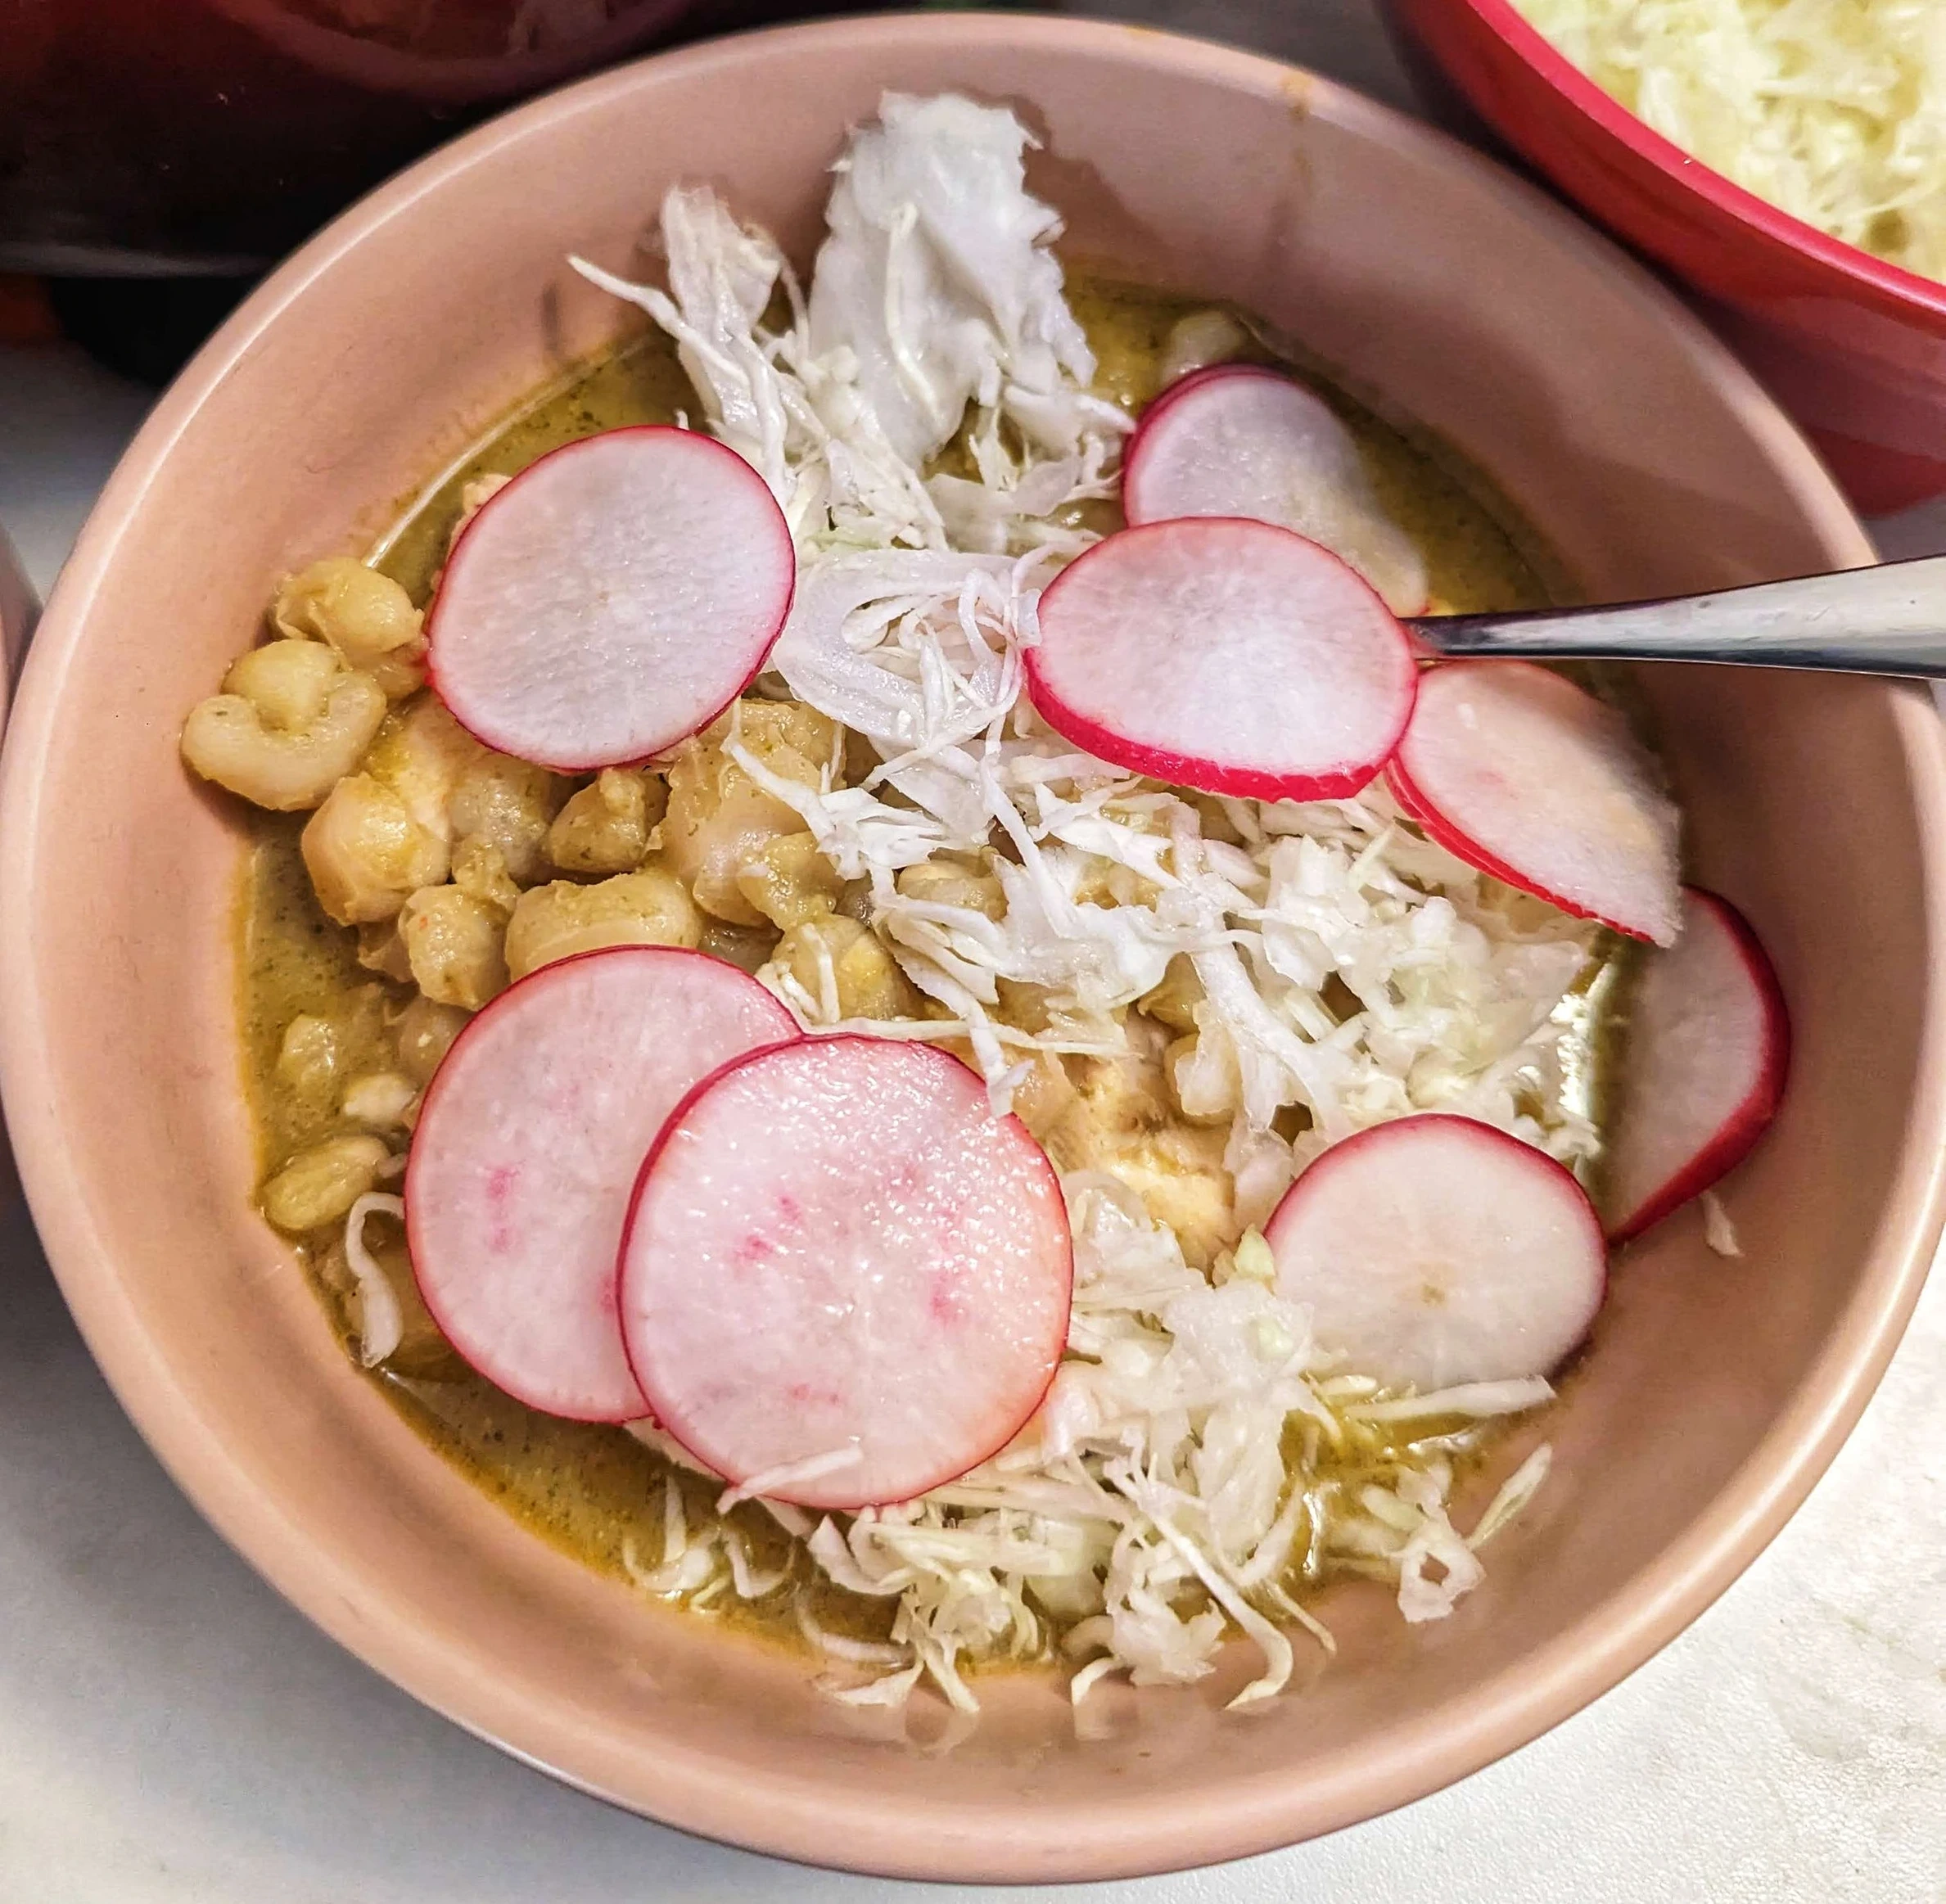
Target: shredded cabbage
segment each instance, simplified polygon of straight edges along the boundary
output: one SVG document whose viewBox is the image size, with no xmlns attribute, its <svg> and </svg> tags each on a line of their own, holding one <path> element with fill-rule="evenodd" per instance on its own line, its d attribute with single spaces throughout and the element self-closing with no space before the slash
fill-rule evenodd
<svg viewBox="0 0 1946 1904">
<path fill-rule="evenodd" d="M 356 1198 L 347 1214 L 345 1234 L 345 1257 L 354 1279 L 359 1309 L 359 1359 L 367 1369 L 377 1367 L 397 1351 L 404 1337 L 403 1311 L 390 1278 L 363 1240 L 364 1225 L 373 1214 L 385 1214 L 403 1223 L 404 1209 L 403 1199 L 397 1195 L 369 1191 Z"/>
<path fill-rule="evenodd" d="M 819 354 L 851 354 L 859 394 L 871 405 L 888 442 L 909 466 L 919 469 L 959 433 L 969 401 L 985 414 L 973 440 L 983 482 L 996 488 L 1006 470 L 986 461 L 999 447 L 991 419 L 1005 414 L 1042 451 L 1074 456 L 1090 427 L 1123 427 L 1121 413 L 1088 395 L 1095 359 L 1063 296 L 1061 267 L 1044 247 L 1060 230 L 1057 214 L 1025 192 L 1023 154 L 1031 140 L 1012 113 L 950 96 L 920 100 L 888 93 L 882 102 L 879 124 L 858 130 L 839 165 L 809 303 L 810 341 Z"/>
<path fill-rule="evenodd" d="M 959 547 L 1004 549 L 1012 536 L 1063 539 L 1046 520 L 1076 501 L 1112 493 L 1112 467 L 1131 419 L 1089 390 L 1094 359 L 1062 296 L 1060 267 L 1045 246 L 1060 229 L 1057 215 L 1024 192 L 1025 132 L 1010 114 L 950 96 L 920 102 L 887 94 L 880 125 L 859 132 L 840 165 L 808 305 L 774 240 L 738 222 L 709 187 L 679 186 L 666 196 L 660 224 L 670 290 L 631 284 L 576 258 L 573 265 L 593 282 L 640 306 L 677 341 L 683 365 L 706 401 L 705 422 L 765 476 L 807 553 L 834 545 L 945 549 L 950 519 Z M 959 435 L 969 401 L 976 413 L 964 442 L 978 480 L 920 473 L 936 452 Z M 781 293 L 790 321 L 773 331 L 764 318 Z"/>
<path fill-rule="evenodd" d="M 1739 1258 L 1743 1254 L 1735 1224 L 1715 1190 L 1706 1190 L 1702 1193 L 1701 1204 L 1706 1245 L 1714 1254 L 1728 1258 Z"/>
<path fill-rule="evenodd" d="M 1852 244 L 1930 277 L 1946 278 L 1946 14 L 1934 0 L 1515 0 L 1520 11 L 1583 71 L 1655 129 L 1727 177 L 1784 210 Z"/>
<path fill-rule="evenodd" d="M 774 774 L 731 724 L 723 752 L 764 792 L 792 808 L 840 878 L 866 883 L 870 922 L 932 1014 L 860 1028 L 959 1044 L 983 1072 L 996 1112 L 1018 1103 L 1061 1170 L 1075 1232 L 1077 1280 L 1067 1354 L 1042 1408 L 1011 1446 L 980 1468 L 914 1501 L 821 1520 L 764 1501 L 798 1545 L 785 1569 L 759 1569 L 726 1513 L 781 1476 L 758 1476 L 698 1518 L 669 1477 L 660 1554 L 626 1557 L 642 1588 L 695 1605 L 792 1592 L 797 1622 L 847 1704 L 896 1708 L 927 1681 L 962 1715 L 978 1708 L 964 1669 L 995 1658 L 1062 1658 L 1077 1701 L 1109 1672 L 1147 1685 L 1201 1678 L 1229 1636 L 1254 1645 L 1262 1664 L 1235 1703 L 1276 1694 L 1294 1670 L 1289 1623 L 1330 1645 L 1291 1588 L 1344 1571 L 1390 1582 L 1407 1620 L 1438 1618 L 1482 1577 L 1473 1549 L 1523 1507 L 1546 1471 L 1544 1451 L 1510 1480 L 1468 1539 L 1450 1521 L 1453 1461 L 1494 1422 L 1550 1399 L 1544 1381 L 1479 1384 L 1427 1397 L 1387 1396 L 1314 1342 L 1308 1312 L 1279 1296 L 1259 1224 L 1299 1170 L 1342 1135 L 1433 1107 L 1485 1119 L 1578 1166 L 1598 1144 L 1561 1045 L 1596 933 L 1474 873 L 1407 827 L 1382 794 L 1306 805 L 1189 797 L 1080 752 L 1041 724 L 1021 692 L 1040 589 L 1093 539 L 1072 505 L 1112 491 L 1127 417 L 1089 390 L 1094 365 L 1048 250 L 1055 216 L 1025 192 L 1018 123 L 964 100 L 888 98 L 838 165 L 827 237 L 806 298 L 774 245 L 702 188 L 678 188 L 662 207 L 668 292 L 580 267 L 669 331 L 703 399 L 703 422 L 759 468 L 788 512 L 801 553 L 795 603 L 758 692 L 797 697 L 869 743 L 876 767 L 834 758 L 815 786 Z M 1000 905 L 946 903 L 901 876 L 944 855 L 998 884 Z M 813 1605 L 815 1582 L 887 1604 L 885 1640 L 831 1632 Z M 774 963 L 759 973 L 808 1029 L 838 1022 L 838 990 Z M 1158 1136 L 1147 1108 L 1173 1098 L 1190 1121 Z M 950 446 L 962 474 L 928 470 Z"/>
</svg>

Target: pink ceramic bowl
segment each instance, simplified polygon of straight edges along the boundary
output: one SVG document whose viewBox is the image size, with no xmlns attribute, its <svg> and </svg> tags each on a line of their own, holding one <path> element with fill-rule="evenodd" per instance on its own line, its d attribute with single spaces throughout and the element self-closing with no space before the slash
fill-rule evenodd
<svg viewBox="0 0 1946 1904">
<path fill-rule="evenodd" d="M 1890 512 L 1946 492 L 1946 286 L 1885 262 L 1799 221 L 1732 183 L 1652 130 L 1578 70 L 1506 0 L 1385 0 L 1393 18 L 1488 126 L 1583 209 L 1711 302 L 1713 320 L 1819 446 L 1858 506 L 1867 513 Z"/>
<path fill-rule="evenodd" d="M 1286 1697 L 1239 1713 L 1224 1706 L 1257 1668 L 1246 1647 L 1187 1689 L 1097 1688 L 1080 1722 L 1053 1675 L 987 1676 L 979 1726 L 964 1732 L 929 1698 L 906 1715 L 853 1712 L 819 1695 L 805 1661 L 644 1599 L 537 1539 L 430 1451 L 341 1353 L 312 1289 L 251 1207 L 257 1164 L 239 1080 L 232 909 L 240 845 L 233 810 L 189 782 L 176 752 L 182 718 L 251 638 L 278 575 L 326 552 L 355 548 L 508 405 L 632 321 L 568 269 L 571 250 L 622 268 L 668 183 L 702 176 L 806 255 L 847 129 L 891 88 L 1012 102 L 1042 138 L 1030 181 L 1067 214 L 1070 250 L 1140 277 L 1239 299 L 1463 451 L 1596 594 L 1655 594 L 1867 561 L 1870 547 L 1824 470 L 1744 369 L 1650 277 L 1542 195 L 1440 136 L 1309 75 L 1238 52 L 1112 25 L 976 14 L 843 21 L 697 47 L 583 83 L 479 130 L 400 176 L 305 247 L 242 307 L 160 403 L 105 492 L 35 638 L 0 778 L 0 1087 L 47 1252 L 94 1352 L 142 1432 L 210 1519 L 291 1599 L 365 1660 L 459 1723 L 591 1793 L 722 1839 L 835 1865 L 940 1879 L 1076 1879 L 1145 1872 L 1257 1852 L 1406 1802 L 1532 1738 L 1613 1685 L 1706 1607 L 1780 1527 L 1843 1440 L 1891 1352 L 1938 1236 L 1946 1123 L 1946 778 L 1939 726 L 1923 695 L 1880 682 L 1668 666 L 1640 678 L 1688 812 L 1695 871 L 1748 912 L 1777 959 L 1797 1022 L 1793 1091 L 1768 1142 L 1726 1188 L 1747 1255 L 1711 1257 L 1692 1215 L 1664 1225 L 1619 1265 L 1592 1355 L 1546 1423 L 1555 1470 L 1536 1507 L 1494 1545 L 1488 1582 L 1438 1626 L 1406 1627 L 1384 1590 L 1357 1586 L 1329 1598 L 1341 1651 Z"/>
</svg>

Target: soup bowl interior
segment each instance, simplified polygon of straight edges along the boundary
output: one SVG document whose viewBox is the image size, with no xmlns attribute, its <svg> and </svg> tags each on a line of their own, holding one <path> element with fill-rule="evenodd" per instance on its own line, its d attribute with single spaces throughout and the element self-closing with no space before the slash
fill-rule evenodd
<svg viewBox="0 0 1946 1904">
<path fill-rule="evenodd" d="M 122 1400 L 187 1491 L 274 1583 L 353 1650 L 460 1723 L 594 1793 L 711 1835 L 816 1861 L 928 1876 L 1065 1879 L 1158 1870 L 1264 1848 L 1371 1815 L 1477 1767 L 1598 1694 L 1690 1619 L 1773 1532 L 1836 1446 L 1892 1348 L 1938 1228 L 1941 761 L 1929 706 L 1874 683 L 1671 667 L 1641 680 L 1688 813 L 1695 875 L 1742 905 L 1775 954 L 1797 1021 L 1796 1075 L 1777 1130 L 1727 1189 L 1744 1257 L 1709 1257 L 1692 1214 L 1671 1221 L 1621 1261 L 1593 1351 L 1544 1423 L 1555 1466 L 1537 1506 L 1492 1550 L 1488 1580 L 1443 1624 L 1408 1629 L 1378 1588 L 1332 1595 L 1339 1658 L 1305 1661 L 1290 1695 L 1235 1714 L 1223 1704 L 1257 1669 L 1240 1645 L 1207 1681 L 1179 1690 L 1100 1687 L 1077 1715 L 1051 1675 L 982 1678 L 977 1726 L 923 1698 L 905 1715 L 833 1704 L 802 1660 L 645 1599 L 533 1536 L 433 1453 L 345 1360 L 291 1253 L 252 1211 L 253 1139 L 240 1083 L 233 934 L 240 835 L 235 811 L 187 778 L 175 751 L 181 719 L 252 636 L 276 578 L 318 554 L 362 547 L 504 408 L 628 324 L 566 266 L 571 250 L 625 270 L 666 184 L 706 178 L 806 258 L 842 133 L 883 91 L 956 89 L 1014 105 L 1041 140 L 1032 181 L 1068 218 L 1069 251 L 1147 279 L 1235 298 L 1465 453 L 1596 595 L 1672 591 L 1867 560 L 1868 546 L 1821 469 L 1754 386 L 1646 277 L 1534 193 L 1438 137 L 1316 79 L 1245 56 L 1117 27 L 965 17 L 834 24 L 704 47 L 589 82 L 484 129 L 405 174 L 308 246 L 237 314 L 165 400 L 112 482 L 43 625 L 7 746 L 0 832 L 0 1065 L 24 1178 L 67 1297 Z"/>
</svg>

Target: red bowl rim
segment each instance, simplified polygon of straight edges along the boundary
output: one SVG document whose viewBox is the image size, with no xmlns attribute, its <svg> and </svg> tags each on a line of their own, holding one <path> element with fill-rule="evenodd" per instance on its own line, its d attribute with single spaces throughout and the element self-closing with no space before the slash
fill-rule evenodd
<svg viewBox="0 0 1946 1904">
<path fill-rule="evenodd" d="M 1657 132 L 1582 71 L 1515 7 L 1511 0 L 1454 0 L 1473 14 L 1554 90 L 1628 148 L 1685 187 L 1775 243 L 1836 271 L 1909 317 L 1915 305 L 1946 325 L 1946 285 L 1887 261 L 1790 214 L 1728 178 Z"/>
</svg>

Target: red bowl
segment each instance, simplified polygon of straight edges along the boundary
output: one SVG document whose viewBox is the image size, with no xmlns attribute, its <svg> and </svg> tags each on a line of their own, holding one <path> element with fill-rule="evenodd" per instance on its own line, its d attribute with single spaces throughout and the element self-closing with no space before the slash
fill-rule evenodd
<svg viewBox="0 0 1946 1904">
<path fill-rule="evenodd" d="M 1862 512 L 1887 512 L 1946 493 L 1946 286 L 1887 263 L 1780 211 L 1691 156 L 1649 128 L 1577 69 L 1505 0 L 1386 0 L 1396 25 L 1489 128 L 1586 212 L 1673 273 L 1703 300 L 1707 315 L 1812 437 Z"/>
</svg>

